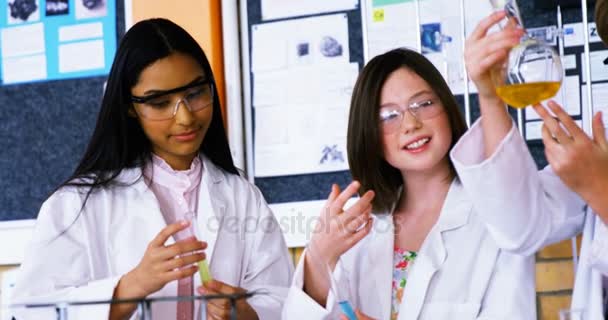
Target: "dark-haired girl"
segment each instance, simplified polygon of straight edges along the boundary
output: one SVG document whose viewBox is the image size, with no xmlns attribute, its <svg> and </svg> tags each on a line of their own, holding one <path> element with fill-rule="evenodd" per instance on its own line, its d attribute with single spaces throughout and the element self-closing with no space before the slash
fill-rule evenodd
<svg viewBox="0 0 608 320">
<path fill-rule="evenodd" d="M 278 224 L 259 191 L 238 173 L 233 164 L 223 125 L 214 78 L 208 60 L 197 42 L 182 28 L 165 19 L 153 19 L 136 23 L 121 41 L 111 69 L 96 126 L 83 158 L 74 173 L 42 206 L 30 246 L 22 266 L 14 302 L 91 301 L 199 294 L 227 294 L 258 290 L 266 293 L 236 302 L 238 319 L 278 319 L 292 271 L 291 261 Z M 206 308 L 207 319 L 228 319 L 230 309 L 228 300 L 214 300 L 203 306 L 188 301 L 152 304 L 152 313 L 155 319 L 192 320 Z M 69 319 L 127 319 L 137 314 L 135 304 L 102 304 L 69 308 Z M 201 285 L 196 263 L 207 259 L 214 280 Z M 16 319 L 41 319 L 45 315 L 21 312 Z"/>
<path fill-rule="evenodd" d="M 553 195 L 536 192 L 538 207 L 522 207 L 515 197 L 521 195 L 518 172 L 512 168 L 521 156 L 513 142 L 520 137 L 501 101 L 480 96 L 483 118 L 467 131 L 455 99 L 439 71 L 422 54 L 406 49 L 395 49 L 374 58 L 364 67 L 356 83 L 351 102 L 347 146 L 351 173 L 355 181 L 342 192 L 334 186 L 321 216 L 320 223 L 298 267 L 284 309 L 285 319 L 334 319 L 340 317 L 340 300 L 348 300 L 357 311 L 357 319 L 446 319 L 536 319 L 534 268 L 533 252 L 513 253 L 508 250 L 518 247 L 534 227 L 530 225 L 515 225 L 509 217 L 521 217 L 535 210 L 551 209 Z M 489 69 L 486 59 L 501 59 L 497 52 L 503 53 L 519 42 L 523 30 L 508 28 L 493 35 L 488 42 L 475 48 L 476 54 L 467 56 L 467 65 L 476 67 L 475 71 L 486 76 Z M 468 49 L 494 23 L 506 16 L 501 11 L 484 20 L 470 36 Z M 542 182 L 550 190 L 567 190 L 555 176 L 544 176 Z M 504 230 L 521 232 L 521 238 L 513 240 L 503 238 Z M 330 291 L 325 264 L 332 270 L 336 286 Z M 508 185 L 496 185 L 496 177 L 509 175 L 513 176 Z M 357 193 L 361 196 L 352 206 L 345 208 L 345 202 Z M 491 211 L 483 204 L 492 203 Z M 297 311 L 307 309 L 305 316 Z"/>
</svg>

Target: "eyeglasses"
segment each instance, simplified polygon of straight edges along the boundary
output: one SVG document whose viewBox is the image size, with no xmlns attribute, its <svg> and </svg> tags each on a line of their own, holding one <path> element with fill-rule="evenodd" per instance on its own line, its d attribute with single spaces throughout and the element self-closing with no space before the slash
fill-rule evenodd
<svg viewBox="0 0 608 320">
<path fill-rule="evenodd" d="M 150 120 L 156 121 L 172 119 L 176 114 L 180 104 L 182 103 L 187 107 L 190 112 L 196 112 L 204 109 L 213 104 L 213 85 L 207 80 L 202 80 L 185 86 L 141 97 L 135 96 L 131 96 L 131 101 L 136 104 L 139 104 L 138 113 L 143 117 Z M 170 96 L 179 92 L 184 92 L 183 96 L 173 103 Z"/>
<path fill-rule="evenodd" d="M 380 108 L 379 113 L 379 119 L 382 130 L 384 134 L 392 133 L 399 130 L 403 121 L 404 113 L 407 111 L 419 121 L 426 120 L 435 117 L 444 111 L 442 105 L 436 97 L 431 99 L 425 99 L 421 101 L 412 103 L 407 106 L 402 106 L 394 104 L 386 105 Z"/>
</svg>

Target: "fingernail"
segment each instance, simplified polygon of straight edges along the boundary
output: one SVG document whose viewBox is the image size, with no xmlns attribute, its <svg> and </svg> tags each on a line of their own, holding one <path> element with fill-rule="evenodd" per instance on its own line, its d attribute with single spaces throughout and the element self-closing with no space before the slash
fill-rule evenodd
<svg viewBox="0 0 608 320">
<path fill-rule="evenodd" d="M 189 225 L 190 222 L 187 220 L 183 220 L 179 223 L 183 226 L 185 226 Z"/>
</svg>

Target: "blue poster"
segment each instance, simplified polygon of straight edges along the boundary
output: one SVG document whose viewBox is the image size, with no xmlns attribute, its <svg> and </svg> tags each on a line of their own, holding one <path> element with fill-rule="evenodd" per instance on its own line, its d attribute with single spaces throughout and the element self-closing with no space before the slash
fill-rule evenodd
<svg viewBox="0 0 608 320">
<path fill-rule="evenodd" d="M 0 0 L 0 84 L 4 85 L 27 82 L 56 80 L 94 76 L 108 75 L 116 49 L 116 0 Z"/>
</svg>

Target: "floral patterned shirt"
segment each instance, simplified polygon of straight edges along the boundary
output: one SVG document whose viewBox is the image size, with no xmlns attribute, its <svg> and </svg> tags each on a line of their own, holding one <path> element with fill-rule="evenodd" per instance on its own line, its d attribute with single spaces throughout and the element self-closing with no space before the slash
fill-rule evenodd
<svg viewBox="0 0 608 320">
<path fill-rule="evenodd" d="M 391 319 L 392 320 L 396 320 L 398 317 L 399 310 L 407 280 L 412 265 L 418 253 L 405 250 L 395 247 L 394 250 L 394 259 L 393 257 L 394 265 L 392 287 Z"/>
</svg>

